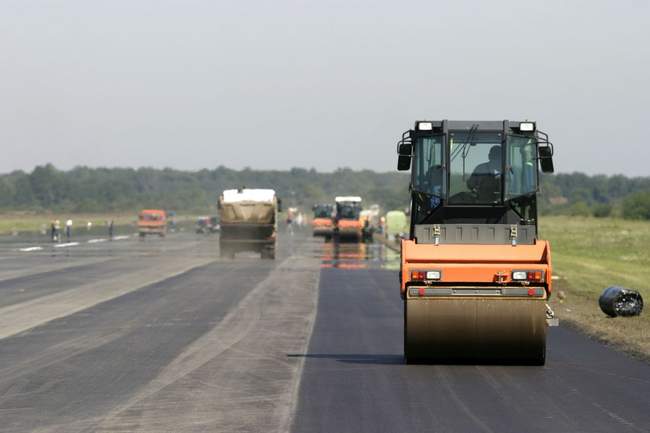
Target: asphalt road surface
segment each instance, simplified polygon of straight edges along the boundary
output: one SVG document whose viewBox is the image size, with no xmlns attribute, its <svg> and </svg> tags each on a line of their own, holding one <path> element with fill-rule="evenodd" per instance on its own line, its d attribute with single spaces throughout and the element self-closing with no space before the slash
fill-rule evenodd
<svg viewBox="0 0 650 433">
<path fill-rule="evenodd" d="M 396 255 L 381 245 L 325 244 L 305 233 L 281 234 L 278 257 L 274 261 L 243 254 L 232 260 L 218 258 L 218 236 L 181 233 L 142 242 L 126 236 L 112 242 L 87 236 L 54 246 L 37 239 L 0 239 L 0 432 L 543 432 L 650 432 L 650 367 L 562 327 L 551 330 L 546 367 L 403 365 L 402 355 L 402 310 L 397 290 Z"/>
</svg>

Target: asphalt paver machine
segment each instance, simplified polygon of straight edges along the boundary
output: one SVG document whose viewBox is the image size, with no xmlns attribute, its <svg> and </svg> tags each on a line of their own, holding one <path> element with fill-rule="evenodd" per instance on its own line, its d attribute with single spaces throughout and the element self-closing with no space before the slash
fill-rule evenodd
<svg viewBox="0 0 650 433">
<path fill-rule="evenodd" d="M 411 170 L 410 194 L 411 202 L 411 218 L 409 238 L 401 241 L 400 291 L 404 304 L 404 353 L 407 362 L 487 362 L 541 365 L 545 363 L 547 326 L 557 325 L 557 320 L 547 303 L 551 292 L 552 273 L 550 244 L 538 238 L 537 200 L 539 172 L 553 172 L 553 147 L 548 138 L 532 121 L 416 121 L 414 128 L 403 134 L 397 145 L 399 170 Z"/>
</svg>

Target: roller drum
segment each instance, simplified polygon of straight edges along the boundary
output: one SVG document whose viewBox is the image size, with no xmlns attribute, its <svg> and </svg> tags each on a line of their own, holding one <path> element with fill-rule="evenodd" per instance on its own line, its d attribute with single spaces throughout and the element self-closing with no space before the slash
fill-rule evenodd
<svg viewBox="0 0 650 433">
<path fill-rule="evenodd" d="M 441 363 L 464 362 L 512 363 L 542 365 L 545 361 L 546 340 L 545 299 L 501 299 L 473 297 L 474 298 L 439 298 L 433 299 L 407 298 L 404 303 L 404 351 L 407 362 L 437 362 Z"/>
</svg>

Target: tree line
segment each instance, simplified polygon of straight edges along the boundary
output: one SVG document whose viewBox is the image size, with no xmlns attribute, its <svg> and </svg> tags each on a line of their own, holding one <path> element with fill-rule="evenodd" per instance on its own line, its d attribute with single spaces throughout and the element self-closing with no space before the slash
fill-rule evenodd
<svg viewBox="0 0 650 433">
<path fill-rule="evenodd" d="M 293 168 L 289 170 L 235 170 L 224 167 L 194 171 L 146 168 L 100 168 L 78 167 L 64 172 L 49 164 L 37 167 L 31 172 L 17 171 L 0 176 L 0 210 L 7 211 L 25 210 L 38 212 L 49 211 L 84 212 L 135 211 L 140 208 L 152 207 L 185 212 L 213 213 L 217 198 L 223 189 L 242 187 L 274 188 L 287 206 L 298 206 L 308 210 L 314 203 L 331 202 L 336 195 L 361 195 L 367 204 L 378 203 L 385 209 L 407 208 L 409 200 L 408 191 L 409 177 L 407 173 L 393 172 L 381 173 L 368 170 L 354 170 L 342 168 L 330 173 L 319 172 L 314 169 Z M 629 218 L 650 219 L 650 177 L 590 176 L 580 173 L 541 176 L 540 210 L 544 214 L 560 214 L 606 216 L 615 215 Z"/>
<path fill-rule="evenodd" d="M 621 175 L 608 176 L 602 175 L 589 176 L 582 173 L 543 175 L 541 179 L 540 210 L 542 214 L 562 214 L 576 216 L 588 216 L 603 217 L 614 216 L 632 219 L 650 219 L 650 176 L 642 177 L 628 177 Z"/>
</svg>

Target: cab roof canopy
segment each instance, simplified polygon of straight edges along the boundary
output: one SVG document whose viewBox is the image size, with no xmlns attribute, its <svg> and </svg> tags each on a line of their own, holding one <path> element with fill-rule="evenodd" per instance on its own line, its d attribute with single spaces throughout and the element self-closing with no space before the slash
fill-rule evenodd
<svg viewBox="0 0 650 433">
<path fill-rule="evenodd" d="M 224 190 L 222 194 L 223 199 L 223 203 L 255 202 L 265 202 L 272 203 L 276 194 L 273 189 L 246 189 L 234 189 Z"/>
<path fill-rule="evenodd" d="M 536 122 L 531 120 L 520 120 L 514 121 L 510 120 L 485 120 L 481 121 L 463 120 L 419 120 L 415 122 L 414 130 L 422 132 L 433 131 L 443 131 L 443 123 L 447 129 L 460 130 L 469 130 L 476 128 L 483 130 L 502 130 L 508 128 L 513 130 L 532 131 L 536 130 Z"/>
</svg>

